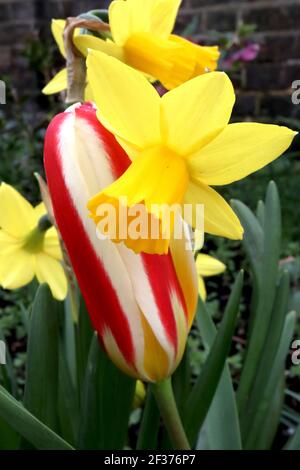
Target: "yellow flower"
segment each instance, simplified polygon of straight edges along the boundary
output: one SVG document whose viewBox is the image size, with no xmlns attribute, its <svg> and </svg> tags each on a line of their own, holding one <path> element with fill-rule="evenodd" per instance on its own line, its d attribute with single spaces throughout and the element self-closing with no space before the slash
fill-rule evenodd
<svg viewBox="0 0 300 470">
<path fill-rule="evenodd" d="M 196 76 L 215 69 L 220 54 L 217 46 L 200 46 L 178 36 L 171 34 L 174 26 L 181 0 L 114 0 L 109 6 L 109 21 L 113 40 L 109 39 L 105 40 L 89 34 L 81 35 L 79 29 L 75 29 L 74 43 L 78 50 L 86 57 L 89 49 L 101 51 L 122 61 L 153 78 L 159 80 L 167 89 L 171 89 Z M 65 68 L 55 76 L 43 90 L 44 94 L 52 94 L 67 89 L 67 73 Z M 65 58 L 65 51 L 62 36 L 65 24 L 65 20 L 52 20 L 52 32 L 61 53 Z M 87 84 L 86 99 L 91 99 L 90 89 Z"/>
<path fill-rule="evenodd" d="M 39 228 L 38 224 L 42 216 L 47 213 L 43 202 L 34 207 L 11 186 L 3 183 L 0 186 L 0 285 L 6 289 L 16 289 L 29 284 L 36 275 L 38 282 L 48 284 L 54 297 L 59 300 L 63 300 L 67 294 L 67 280 L 61 262 L 62 256 L 57 233 L 54 227 L 47 230 Z"/>
<path fill-rule="evenodd" d="M 142 406 L 145 400 L 146 394 L 146 390 L 144 385 L 142 381 L 138 380 L 137 379 L 136 384 L 134 398 L 133 405 L 134 409 L 139 408 Z"/>
<path fill-rule="evenodd" d="M 228 124 L 235 99 L 232 83 L 224 72 L 212 72 L 195 78 L 167 93 L 161 99 L 153 87 L 143 75 L 115 59 L 99 52 L 91 51 L 88 57 L 88 77 L 97 106 L 97 117 L 105 127 L 113 133 L 132 160 L 132 164 L 121 177 L 90 200 L 88 206 L 94 219 L 98 223 L 97 209 L 103 203 L 111 203 L 119 210 L 122 206 L 120 199 L 126 197 L 127 209 L 141 203 L 145 205 L 148 213 L 157 216 L 152 204 L 189 204 L 193 212 L 185 217 L 193 228 L 203 229 L 197 222 L 196 212 L 197 204 L 204 204 L 204 231 L 209 233 L 233 239 L 242 239 L 243 229 L 236 215 L 225 201 L 211 186 L 225 185 L 238 180 L 261 168 L 282 154 L 289 146 L 296 133 L 285 127 L 254 123 L 242 123 Z M 167 253 L 169 240 L 140 239 L 135 240 L 128 238 L 123 241 L 136 252 Z"/>
<path fill-rule="evenodd" d="M 196 267 L 198 275 L 198 283 L 199 295 L 205 302 L 206 298 L 206 289 L 203 277 L 207 277 L 217 275 L 222 273 L 226 270 L 226 266 L 218 260 L 208 255 L 199 253 L 197 257 L 196 262 Z"/>
</svg>

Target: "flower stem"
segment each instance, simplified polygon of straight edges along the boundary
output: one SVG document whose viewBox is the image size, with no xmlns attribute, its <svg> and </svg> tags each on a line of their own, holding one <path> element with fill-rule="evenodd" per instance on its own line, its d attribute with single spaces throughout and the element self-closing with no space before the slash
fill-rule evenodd
<svg viewBox="0 0 300 470">
<path fill-rule="evenodd" d="M 152 385 L 152 389 L 154 394 L 162 417 L 170 438 L 175 450 L 190 450 L 190 446 L 179 414 L 174 395 L 172 386 L 171 377 L 165 380 Z"/>
</svg>

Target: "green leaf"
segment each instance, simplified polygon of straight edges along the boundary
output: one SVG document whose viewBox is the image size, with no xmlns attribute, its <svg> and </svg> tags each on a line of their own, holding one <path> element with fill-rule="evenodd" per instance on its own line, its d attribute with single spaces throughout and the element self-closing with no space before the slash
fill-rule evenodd
<svg viewBox="0 0 300 470">
<path fill-rule="evenodd" d="M 4 420 L 14 429 L 29 442 L 34 445 L 37 449 L 44 450 L 71 450 L 74 448 L 64 440 L 29 412 L 2 387 L 0 385 L 0 417 Z"/>
<path fill-rule="evenodd" d="M 6 364 L 0 366 L 0 384 L 2 384 L 13 396 L 17 397 L 18 390 L 17 389 L 17 382 L 13 365 L 13 362 L 10 353 L 6 347 Z M 0 340 L 4 341 L 5 343 L 5 338 L 0 328 Z"/>
<path fill-rule="evenodd" d="M 59 373 L 58 377 L 59 381 L 58 396 L 58 406 L 60 429 L 60 434 L 69 442 L 73 445 L 75 445 L 78 432 L 79 416 L 79 398 L 78 393 L 72 380 L 68 364 L 65 356 L 65 352 L 60 340 L 59 369 Z"/>
<path fill-rule="evenodd" d="M 255 273 L 256 283 L 254 287 L 256 291 L 255 296 L 255 301 L 252 302 L 251 323 L 244 363 L 237 394 L 237 401 L 240 416 L 247 407 L 247 403 L 251 393 L 251 389 L 256 376 L 257 366 L 264 352 L 264 347 L 270 324 L 270 320 L 276 292 L 276 283 L 278 275 L 278 266 L 280 250 L 281 232 L 281 217 L 279 197 L 277 187 L 273 181 L 268 186 L 265 204 L 263 256 L 260 270 L 259 268 L 259 262 L 255 253 L 255 247 L 251 250 L 247 249 L 248 245 L 247 240 L 248 236 L 248 232 L 252 230 L 249 226 L 250 218 L 245 226 L 245 240 L 244 244 L 253 267 Z M 239 209 L 236 214 L 240 216 Z"/>
<path fill-rule="evenodd" d="M 206 443 L 205 448 L 212 450 L 241 450 L 241 439 L 239 422 L 234 391 L 230 373 L 229 367 L 226 363 L 220 379 L 220 380 L 207 415 L 203 428 L 205 428 L 205 439 L 200 439 L 196 449 L 201 449 L 204 441 Z M 199 297 L 196 319 L 197 325 L 207 351 L 209 351 L 213 345 L 215 338 L 217 334 L 217 330 L 211 318 L 203 301 Z"/>
<path fill-rule="evenodd" d="M 265 342 L 264 349 L 264 353 L 256 368 L 256 375 L 246 409 L 241 417 L 241 424 L 243 439 L 251 439 L 250 427 L 255 415 L 260 412 L 257 406 L 263 398 L 270 375 L 265 372 L 272 370 L 275 356 L 279 346 L 283 329 L 288 306 L 289 294 L 289 276 L 287 272 L 284 272 L 281 277 L 277 290 L 270 326 Z M 275 428 L 274 435 L 278 425 L 278 421 Z M 270 401 L 272 401 L 272 397 L 270 397 Z M 281 389 L 281 396 L 283 392 Z"/>
<path fill-rule="evenodd" d="M 282 371 L 280 379 L 272 394 L 270 398 L 260 430 L 255 443 L 255 448 L 258 449 L 267 450 L 271 449 L 280 421 L 282 412 L 282 408 L 284 400 L 284 388 L 285 384 L 284 375 Z"/>
<path fill-rule="evenodd" d="M 79 427 L 79 449 L 110 450 L 122 449 L 126 442 L 127 438 L 129 418 L 132 407 L 135 388 L 135 381 L 118 370 L 99 346 L 97 334 L 95 332 L 92 342 L 87 367 L 82 400 L 81 415 Z"/>
<path fill-rule="evenodd" d="M 80 389 L 83 383 L 87 364 L 89 352 L 93 335 L 93 330 L 87 309 L 84 301 L 81 295 L 80 297 L 80 304 L 78 320 L 78 324 L 76 328 L 77 354 L 77 366 L 78 382 Z"/>
<path fill-rule="evenodd" d="M 159 447 L 157 442 L 160 423 L 160 414 L 156 402 L 155 398 L 150 386 L 148 385 L 146 402 L 144 410 L 141 424 L 138 437 L 137 446 L 137 450 L 155 450 Z"/>
<path fill-rule="evenodd" d="M 243 243 L 251 264 L 255 277 L 255 281 L 257 284 L 260 277 L 262 260 L 263 256 L 264 235 L 262 227 L 253 213 L 246 205 L 241 202 L 237 200 L 232 200 L 231 205 L 234 210 L 239 218 L 244 229 L 244 234 Z"/>
<path fill-rule="evenodd" d="M 290 438 L 284 447 L 284 450 L 300 450 L 300 425 L 298 425 L 293 436 L 290 437 Z"/>
<path fill-rule="evenodd" d="M 51 292 L 48 286 L 45 284 L 40 286 L 37 292 L 32 309 L 29 331 L 29 336 L 27 354 L 27 364 L 24 403 L 25 407 L 40 420 L 55 431 L 58 427 L 58 408 L 57 404 L 58 382 L 58 361 L 59 339 L 59 317 L 63 312 L 63 304 L 53 299 Z"/>
<path fill-rule="evenodd" d="M 187 344 L 183 357 L 178 367 L 172 377 L 172 381 L 173 389 L 176 401 L 180 414 L 183 410 L 187 399 L 190 393 L 191 389 L 191 377 L 192 373 L 191 368 L 190 354 L 189 345 Z"/>
<path fill-rule="evenodd" d="M 218 332 L 207 359 L 187 401 L 183 418 L 189 441 L 193 444 L 196 440 L 213 399 L 221 376 L 223 371 L 227 356 L 230 350 L 231 340 L 234 330 L 239 309 L 239 305 L 243 281 L 243 272 L 239 272 L 230 297 Z"/>
<path fill-rule="evenodd" d="M 75 388 L 77 387 L 77 368 L 76 345 L 76 335 L 75 318 L 77 318 L 77 302 L 78 304 L 77 296 L 77 292 L 75 288 L 75 292 L 70 293 L 66 299 L 64 303 L 64 315 L 61 316 L 61 328 L 62 330 L 61 335 L 62 339 L 61 346 L 64 351 L 64 355 L 69 369 L 70 376 Z"/>
<path fill-rule="evenodd" d="M 267 371 L 268 377 L 268 382 L 265 387 L 263 395 L 259 403 L 257 403 L 257 411 L 253 419 L 245 445 L 246 449 L 256 449 L 260 450 L 259 439 L 260 434 L 265 418 L 267 414 L 271 399 L 283 376 L 285 362 L 292 339 L 295 326 L 296 317 L 295 312 L 290 312 L 286 318 L 284 328 L 281 337 L 279 346 L 276 352 L 271 370 Z"/>
</svg>

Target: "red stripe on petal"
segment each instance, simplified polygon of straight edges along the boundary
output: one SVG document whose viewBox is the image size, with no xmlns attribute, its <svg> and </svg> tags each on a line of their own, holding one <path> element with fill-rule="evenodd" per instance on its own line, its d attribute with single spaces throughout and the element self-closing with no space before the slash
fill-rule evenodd
<svg viewBox="0 0 300 470">
<path fill-rule="evenodd" d="M 106 325 L 108 325 L 117 343 L 119 348 L 127 362 L 134 366 L 134 348 L 127 319 L 121 308 L 117 295 L 99 259 L 96 254 L 84 229 L 83 223 L 79 217 L 68 190 L 63 175 L 59 147 L 59 136 L 60 128 L 69 113 L 63 113 L 54 118 L 47 131 L 45 142 L 45 155 L 44 159 L 46 174 L 54 209 L 55 217 L 60 231 L 65 244 L 82 293 L 94 327 L 100 337 Z M 82 111 L 90 116 L 95 114 L 91 107 L 85 107 Z M 97 133 L 102 129 L 97 125 Z"/>
<path fill-rule="evenodd" d="M 170 295 L 172 293 L 177 295 L 178 300 L 181 304 L 185 315 L 188 316 L 184 296 L 175 271 L 171 255 L 152 255 L 142 254 L 141 256 L 158 309 L 162 323 L 169 339 L 173 345 L 177 353 L 177 336 L 176 321 Z M 96 116 L 96 110 L 90 107 L 82 106 L 76 110 L 78 116 L 86 119 L 96 132 L 101 134 L 101 138 L 105 149 L 108 155 L 114 156 L 110 161 L 112 171 L 116 179 L 124 173 L 131 163 L 131 161 L 128 156 L 116 140 L 114 136 L 101 125 Z"/>
</svg>

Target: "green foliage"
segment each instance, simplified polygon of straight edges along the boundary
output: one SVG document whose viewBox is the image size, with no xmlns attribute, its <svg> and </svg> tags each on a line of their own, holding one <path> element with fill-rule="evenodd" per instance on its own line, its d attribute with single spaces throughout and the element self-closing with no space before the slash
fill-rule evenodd
<svg viewBox="0 0 300 470">
<path fill-rule="evenodd" d="M 297 303 L 295 299 L 299 278 L 299 267 L 293 259 L 279 264 L 281 248 L 281 213 L 278 191 L 275 184 L 270 182 L 264 202 L 260 201 L 255 213 L 239 201 L 231 202 L 246 231 L 242 249 L 248 258 L 241 263 L 246 269 L 244 289 L 240 273 L 225 299 L 210 294 L 206 305 L 199 299 L 197 316 L 184 357 L 172 379 L 175 396 L 180 414 L 192 446 L 198 449 L 269 449 L 275 446 L 287 449 L 299 448 L 300 398 L 293 388 L 295 377 L 299 378 L 299 372 L 287 357 L 294 336 L 299 330 L 296 313 L 292 309 Z M 135 381 L 116 369 L 99 346 L 97 335 L 93 333 L 85 306 L 79 292 L 72 303 L 68 297 L 64 304 L 53 299 L 47 286 L 40 286 L 31 308 L 29 288 L 27 301 L 22 290 L 7 298 L 16 301 L 7 317 L 16 314 L 23 341 L 28 331 L 25 390 L 16 380 L 16 371 L 9 353 L 6 365 L 0 367 L 0 449 L 34 448 L 39 449 L 118 449 L 130 447 L 140 449 L 168 449 L 172 447 L 163 427 L 151 385 L 147 387 L 147 398 L 142 410 L 132 411 Z M 229 270 L 224 280 L 226 286 L 237 267 L 236 257 L 241 258 L 241 247 L 235 242 L 231 251 L 221 242 L 217 248 L 223 260 L 227 257 Z M 10 323 L 1 320 L 0 337 L 9 339 L 14 322 Z"/>
</svg>

